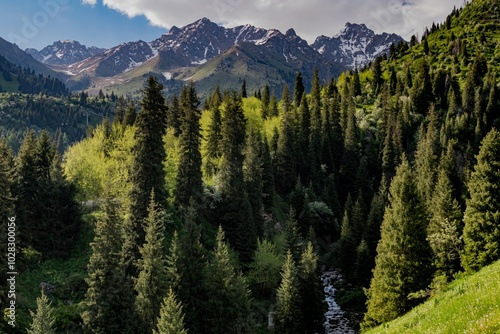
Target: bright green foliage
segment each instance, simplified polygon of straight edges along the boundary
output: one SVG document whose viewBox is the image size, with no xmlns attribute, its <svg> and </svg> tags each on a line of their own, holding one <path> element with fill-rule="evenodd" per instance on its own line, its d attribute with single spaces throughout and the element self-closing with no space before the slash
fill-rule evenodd
<svg viewBox="0 0 500 334">
<path fill-rule="evenodd" d="M 253 260 L 249 267 L 248 279 L 253 291 L 263 297 L 270 297 L 277 288 L 280 282 L 280 270 L 283 262 L 282 257 L 277 253 L 275 245 L 271 241 L 265 240 L 258 240 L 257 248 L 254 254 Z"/>
<path fill-rule="evenodd" d="M 212 258 L 208 265 L 206 282 L 208 290 L 208 299 L 204 301 L 205 312 L 204 319 L 207 327 L 205 333 L 252 333 L 251 324 L 250 297 L 250 292 L 243 276 L 237 272 L 232 263 L 228 244 L 226 243 L 222 227 L 219 226 L 216 242 L 216 247 L 213 253 Z"/>
<path fill-rule="evenodd" d="M 323 325 L 325 314 L 327 310 L 327 306 L 324 300 L 324 293 L 318 270 L 318 256 L 315 251 L 312 243 L 309 241 L 301 256 L 300 262 L 298 279 L 299 283 L 299 292 L 300 308 L 302 312 L 303 323 L 302 324 L 303 333 L 322 333 L 324 330 Z"/>
<path fill-rule="evenodd" d="M 200 150 L 201 141 L 200 124 L 201 113 L 198 107 L 200 102 L 198 100 L 193 82 L 191 82 L 189 87 L 184 86 L 181 96 L 181 108 L 182 112 L 181 123 L 180 146 L 180 157 L 176 181 L 177 182 L 175 195 L 176 203 L 181 206 L 186 207 L 189 203 L 191 197 L 197 202 L 199 201 L 202 193 L 202 177 L 201 166 L 202 160 Z"/>
<path fill-rule="evenodd" d="M 37 298 L 37 309 L 36 313 L 30 311 L 32 319 L 32 323 L 30 329 L 26 329 L 28 334 L 55 334 L 55 331 L 53 327 L 55 320 L 53 310 L 47 297 L 42 291 L 41 297 Z"/>
<path fill-rule="evenodd" d="M 129 167 L 132 163 L 132 156 L 131 151 L 134 144 L 134 137 L 135 127 L 130 126 L 125 128 L 118 124 L 112 124 L 108 136 L 103 125 L 99 125 L 93 130 L 92 135 L 80 142 L 72 146 L 65 152 L 63 165 L 65 174 L 69 180 L 75 184 L 78 190 L 78 199 L 83 201 L 94 200 L 102 196 L 102 192 L 109 191 L 112 197 L 124 202 L 130 191 L 129 174 Z"/>
<path fill-rule="evenodd" d="M 157 329 L 153 330 L 153 334 L 187 334 L 188 332 L 185 328 L 184 320 L 184 316 L 182 304 L 177 298 L 173 290 L 169 289 L 168 295 L 164 298 L 162 306 L 160 311 L 160 315 L 157 322 Z"/>
<path fill-rule="evenodd" d="M 134 261 L 140 258 L 139 248 L 144 242 L 144 231 L 142 227 L 142 223 L 148 214 L 149 197 L 153 188 L 160 208 L 164 207 L 166 201 L 165 174 L 163 164 L 166 154 L 164 148 L 163 137 L 166 131 L 167 110 L 162 92 L 162 86 L 154 76 L 148 78 L 141 105 L 142 109 L 138 115 L 135 124 L 137 128 L 135 134 L 135 143 L 132 149 L 133 159 L 130 171 L 131 190 L 129 196 L 128 214 L 123 225 L 124 242 L 123 247 L 123 254 L 128 273 L 135 275 Z"/>
<path fill-rule="evenodd" d="M 205 154 L 205 172 L 208 176 L 212 176 L 217 173 L 218 161 L 222 155 L 221 146 L 222 137 L 221 128 L 222 118 L 220 107 L 221 103 L 222 103 L 219 89 L 217 89 L 212 96 L 209 110 L 211 114 L 210 119 L 210 123 L 208 129 L 208 134 L 206 135 Z"/>
<path fill-rule="evenodd" d="M 426 288 L 430 281 L 430 248 L 426 239 L 426 232 L 427 222 L 424 208 L 417 191 L 413 175 L 406 157 L 404 157 L 401 165 L 397 168 L 396 175 L 391 183 L 388 208 L 387 206 L 381 228 L 381 238 L 377 247 L 376 265 L 373 274 L 368 296 L 367 309 L 365 316 L 365 324 L 369 325 L 387 322 L 394 319 L 409 310 L 415 303 L 407 298 L 409 294 Z"/>
<path fill-rule="evenodd" d="M 99 334 L 112 333 L 135 333 L 135 311 L 133 307 L 133 291 L 130 280 L 125 276 L 125 272 L 121 262 L 121 236 L 117 231 L 121 222 L 117 210 L 116 204 L 108 195 L 103 204 L 103 212 L 96 224 L 94 241 L 90 244 L 92 251 L 88 266 L 88 276 L 87 281 L 88 287 L 85 298 L 85 308 L 82 316 L 84 327 L 90 332 Z"/>
<path fill-rule="evenodd" d="M 449 278 L 460 269 L 460 252 L 462 245 L 460 238 L 462 230 L 462 214 L 457 200 L 453 198 L 453 187 L 448 177 L 446 169 L 442 168 L 439 172 L 437 183 L 432 196 L 432 206 L 430 207 L 431 217 L 428 228 L 428 240 L 434 254 L 434 264 L 438 274 L 446 274 Z"/>
<path fill-rule="evenodd" d="M 467 270 L 475 271 L 499 259 L 500 257 L 500 179 L 500 132 L 493 128 L 483 140 L 474 170 L 467 185 L 470 193 L 470 198 L 467 199 L 467 206 L 464 217 L 465 226 L 463 235 L 464 245 L 464 251 L 462 257 L 462 263 Z"/>
<path fill-rule="evenodd" d="M 277 300 L 276 311 L 276 332 L 286 334 L 295 334 L 304 333 L 301 331 L 302 315 L 302 311 L 300 308 L 300 300 L 298 276 L 298 272 L 295 261 L 293 259 L 292 253 L 288 251 L 282 268 L 281 275 L 282 279 L 276 295 Z"/>
<path fill-rule="evenodd" d="M 137 295 L 135 305 L 138 316 L 142 323 L 141 327 L 145 329 L 149 332 L 156 327 L 156 322 L 158 318 L 160 308 L 163 297 L 166 291 L 166 273 L 163 244 L 164 238 L 165 223 L 163 215 L 155 201 L 154 192 L 152 192 L 148 209 L 148 216 L 145 220 L 144 228 L 145 230 L 145 243 L 139 250 L 141 257 L 137 262 L 138 277 L 135 283 L 135 288 Z"/>
<path fill-rule="evenodd" d="M 182 277 L 182 269 L 180 265 L 180 260 L 182 256 L 180 246 L 179 235 L 177 231 L 174 231 L 171 242 L 168 254 L 166 257 L 166 280 L 169 287 L 175 291 L 179 291 L 180 286 Z"/>
</svg>

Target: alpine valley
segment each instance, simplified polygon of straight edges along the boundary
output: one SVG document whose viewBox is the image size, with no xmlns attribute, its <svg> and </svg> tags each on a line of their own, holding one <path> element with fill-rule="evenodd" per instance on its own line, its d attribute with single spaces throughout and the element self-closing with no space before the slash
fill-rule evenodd
<svg viewBox="0 0 500 334">
<path fill-rule="evenodd" d="M 173 27 L 165 34 L 153 41 L 147 42 L 141 40 L 121 44 L 106 50 L 82 45 L 76 41 L 59 41 L 40 50 L 30 49 L 24 51 L 49 68 L 66 76 L 66 84 L 73 90 L 87 90 L 91 94 L 97 94 L 99 90 L 121 94 L 136 94 L 142 88 L 145 77 L 153 73 L 160 78 L 166 90 L 178 90 L 185 81 L 195 80 L 200 96 L 206 96 L 213 86 L 219 84 L 223 90 L 241 86 L 242 80 L 246 79 L 248 90 L 256 90 L 266 83 L 277 92 L 281 91 L 284 83 L 292 85 L 298 71 L 304 73 L 304 81 L 307 88 L 311 86 L 313 68 L 318 68 L 320 78 L 324 80 L 337 76 L 345 70 L 363 67 L 379 56 L 388 53 L 392 44 L 405 43 L 399 35 L 385 33 L 378 35 L 364 25 L 347 23 L 344 29 L 333 37 L 319 36 L 311 46 L 290 28 L 285 34 L 275 29 L 264 29 L 249 25 L 227 28 L 220 26 L 205 17 L 181 28 Z"/>
</svg>

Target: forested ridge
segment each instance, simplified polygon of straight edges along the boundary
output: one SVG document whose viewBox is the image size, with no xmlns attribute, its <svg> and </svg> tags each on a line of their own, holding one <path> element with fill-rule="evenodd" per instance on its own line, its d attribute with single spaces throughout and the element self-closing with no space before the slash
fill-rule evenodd
<svg viewBox="0 0 500 334">
<path fill-rule="evenodd" d="M 24 328 L 3 328 L 10 334 L 46 325 L 61 333 L 267 333 L 268 314 L 273 311 L 276 333 L 322 333 L 326 307 L 319 274 L 325 269 L 340 268 L 347 283 L 341 290 L 339 303 L 357 315 L 362 330 L 396 319 L 442 289 L 462 272 L 472 273 L 500 259 L 500 131 L 500 104 L 497 50 L 498 30 L 496 1 L 475 0 L 462 9 L 455 9 L 442 24 L 433 24 L 421 37 L 393 47 L 390 54 L 376 59 L 371 65 L 322 83 L 315 71 L 311 90 L 306 93 L 300 72 L 293 87 L 284 86 L 280 99 L 267 86 L 250 93 L 244 83 L 238 90 L 222 91 L 216 86 L 208 99 L 199 101 L 194 83 L 186 84 L 179 96 L 165 97 L 157 78 L 147 78 L 138 114 L 134 103 L 117 98 L 114 117 L 89 130 L 86 137 L 59 154 L 56 143 L 47 132 L 27 132 L 17 155 L 3 139 L 0 144 L 2 198 L 2 225 L 14 214 L 19 227 L 21 280 L 37 280 L 30 271 L 50 271 L 61 257 L 78 267 L 63 279 L 52 277 L 55 290 L 40 298 L 32 320 L 21 312 L 18 323 Z M 19 304 L 34 310 L 36 291 L 22 294 Z"/>
</svg>

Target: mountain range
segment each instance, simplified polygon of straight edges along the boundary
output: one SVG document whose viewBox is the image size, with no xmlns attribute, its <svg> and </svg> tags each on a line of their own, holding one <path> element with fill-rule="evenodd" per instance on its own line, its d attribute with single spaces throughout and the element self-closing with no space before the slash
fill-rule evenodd
<svg viewBox="0 0 500 334">
<path fill-rule="evenodd" d="M 103 90 L 124 94 L 138 92 L 142 87 L 145 77 L 153 73 L 162 78 L 163 83 L 167 90 L 175 90 L 186 80 L 195 80 L 203 96 L 204 88 L 219 84 L 222 89 L 238 87 L 245 78 L 249 89 L 259 89 L 265 82 L 278 91 L 285 83 L 292 84 L 297 71 L 303 72 L 306 87 L 311 84 L 311 74 L 316 67 L 323 80 L 338 76 L 341 72 L 366 65 L 378 56 L 388 52 L 391 44 L 398 44 L 404 40 L 396 34 L 376 34 L 364 25 L 347 23 L 342 31 L 331 37 L 321 36 L 311 45 L 299 36 L 291 29 L 283 33 L 275 29 L 265 29 L 249 25 L 227 28 L 220 26 L 205 17 L 197 21 L 180 28 L 174 26 L 165 34 L 153 41 L 148 42 L 140 40 L 126 43 L 107 49 L 85 46 L 76 41 L 59 41 L 40 50 L 30 49 L 24 50 L 40 63 L 66 79 L 66 83 L 72 90 L 88 90 L 91 94 Z"/>
</svg>

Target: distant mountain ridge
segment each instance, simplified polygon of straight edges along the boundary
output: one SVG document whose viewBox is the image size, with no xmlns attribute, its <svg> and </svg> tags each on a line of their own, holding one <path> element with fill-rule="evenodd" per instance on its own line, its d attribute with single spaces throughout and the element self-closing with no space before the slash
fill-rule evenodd
<svg viewBox="0 0 500 334">
<path fill-rule="evenodd" d="M 264 29 L 247 24 L 231 28 L 220 26 L 205 17 L 181 28 L 175 26 L 157 39 L 150 42 L 140 40 L 121 44 L 106 50 L 84 46 L 75 41 L 59 41 L 39 51 L 31 49 L 25 50 L 35 58 L 53 69 L 71 77 L 66 83 L 75 90 L 88 89 L 92 92 L 107 88 L 113 89 L 126 83 L 141 81 L 144 76 L 155 73 L 167 80 L 207 80 L 210 76 L 210 82 L 218 84 L 241 82 L 242 78 L 249 78 L 248 86 L 262 86 L 265 80 L 273 82 L 280 88 L 285 83 L 292 84 L 295 73 L 299 71 L 311 73 L 314 68 L 318 69 L 321 78 L 326 79 L 337 76 L 343 71 L 363 66 L 382 54 L 389 52 L 390 45 L 404 40 L 395 34 L 376 34 L 364 25 L 352 24 L 348 23 L 342 31 L 333 37 L 319 36 L 311 46 L 292 29 L 283 33 L 275 29 Z M 247 55 L 245 67 L 238 57 L 239 51 Z M 141 88 L 135 84 L 130 86 L 127 90 L 137 91 Z M 306 74 L 304 80 L 307 85 L 310 81 Z M 252 73 L 258 67 L 259 76 Z"/>
<path fill-rule="evenodd" d="M 39 51 L 30 47 L 24 51 L 29 54 L 34 58 L 43 64 L 56 65 L 66 65 L 74 63 L 103 52 L 105 49 L 92 46 L 88 47 L 79 43 L 78 41 L 68 40 L 55 41 L 52 45 L 46 47 Z"/>
<path fill-rule="evenodd" d="M 312 45 L 314 49 L 326 57 L 330 61 L 340 63 L 351 69 L 363 66 L 372 61 L 379 56 L 388 53 L 391 45 L 396 45 L 401 42 L 405 42 L 403 38 L 395 34 L 381 33 L 383 34 L 376 34 L 364 24 L 355 24 L 347 23 L 343 29 L 337 34 L 332 37 L 323 36 L 319 36 Z"/>
</svg>

